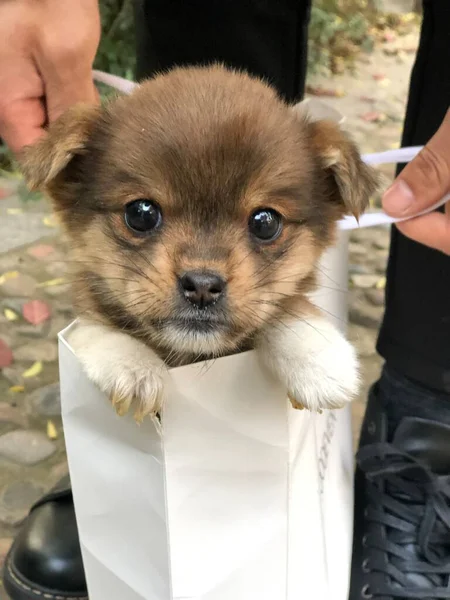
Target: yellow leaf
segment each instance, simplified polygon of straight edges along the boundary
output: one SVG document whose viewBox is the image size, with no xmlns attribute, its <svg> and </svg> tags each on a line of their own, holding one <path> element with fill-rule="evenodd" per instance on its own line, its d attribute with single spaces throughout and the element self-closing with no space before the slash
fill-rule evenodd
<svg viewBox="0 0 450 600">
<path fill-rule="evenodd" d="M 61 277 L 45 281 L 41 283 L 39 283 L 37 287 L 50 287 L 60 285 L 66 282 L 65 278 Z"/>
<path fill-rule="evenodd" d="M 36 361 L 31 367 L 21 374 L 25 378 L 32 378 L 40 374 L 43 368 L 43 365 L 41 361 Z"/>
<path fill-rule="evenodd" d="M 22 175 L 18 172 L 14 171 L 7 171 L 3 169 L 0 168 L 0 176 L 9 179 L 22 179 Z"/>
<path fill-rule="evenodd" d="M 19 317 L 16 312 L 8 308 L 5 308 L 4 310 L 4 314 L 8 321 L 14 321 L 18 320 Z"/>
<path fill-rule="evenodd" d="M 51 440 L 56 440 L 58 436 L 58 433 L 56 428 L 54 424 L 50 419 L 47 423 L 47 429 L 46 427 L 47 437 Z"/>
<path fill-rule="evenodd" d="M 405 24 L 411 23 L 412 22 L 417 19 L 417 17 L 416 13 L 412 12 L 410 12 L 402 15 L 400 20 Z"/>
<path fill-rule="evenodd" d="M 12 393 L 22 393 L 26 390 L 25 389 L 23 385 L 14 385 L 9 388 L 9 391 Z"/>
<path fill-rule="evenodd" d="M 4 274 L 0 276 L 0 285 L 4 284 L 7 280 L 13 279 L 18 277 L 19 275 L 20 274 L 16 271 L 8 271 L 10 272 L 5 272 Z"/>
<path fill-rule="evenodd" d="M 383 79 L 379 81 L 378 80 L 378 84 L 383 87 L 388 87 L 390 85 L 391 81 L 390 79 L 386 78 Z"/>
<path fill-rule="evenodd" d="M 386 277 L 382 277 L 376 284 L 376 288 L 379 289 L 384 289 L 386 285 Z"/>
<path fill-rule="evenodd" d="M 23 209 L 19 208 L 8 208 L 6 212 L 8 213 L 6 214 L 15 215 L 21 214 L 23 213 Z"/>
<path fill-rule="evenodd" d="M 49 227 L 56 227 L 56 221 L 53 215 L 51 215 L 44 218 L 43 221 L 44 224 Z"/>
</svg>

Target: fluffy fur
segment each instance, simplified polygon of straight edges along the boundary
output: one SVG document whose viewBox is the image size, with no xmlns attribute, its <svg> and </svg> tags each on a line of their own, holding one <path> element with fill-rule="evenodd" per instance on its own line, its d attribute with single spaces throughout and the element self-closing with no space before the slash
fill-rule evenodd
<svg viewBox="0 0 450 600">
<path fill-rule="evenodd" d="M 339 407 L 356 395 L 358 379 L 357 361 L 349 343 L 306 299 L 315 286 L 315 269 L 324 250 L 334 242 L 336 221 L 348 212 L 357 216 L 364 210 L 377 183 L 373 172 L 362 162 L 355 146 L 333 123 L 311 122 L 280 99 L 272 88 L 251 76 L 217 67 L 176 69 L 142 84 L 131 96 L 119 98 L 102 108 L 77 106 L 61 117 L 38 144 L 24 151 L 22 166 L 31 187 L 45 190 L 50 195 L 69 239 L 75 273 L 73 290 L 81 322 L 71 341 L 90 378 L 105 391 L 122 414 L 135 402 L 137 418 L 159 411 L 163 400 L 167 366 L 255 347 L 268 368 L 285 384 L 294 406 L 315 409 Z M 201 310 L 188 303 L 179 288 L 184 272 L 212 271 L 221 277 L 227 286 L 219 301 Z M 138 235 L 127 226 L 124 216 L 127 204 L 139 198 L 152 199 L 162 208 L 161 227 L 147 235 Z M 276 210 L 282 217 L 282 235 L 270 242 L 261 242 L 249 233 L 249 215 L 261 208 Z"/>
</svg>

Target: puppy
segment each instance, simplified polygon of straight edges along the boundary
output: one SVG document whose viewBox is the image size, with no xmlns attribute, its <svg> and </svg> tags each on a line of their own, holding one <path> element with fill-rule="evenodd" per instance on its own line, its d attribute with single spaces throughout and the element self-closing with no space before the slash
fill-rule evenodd
<svg viewBox="0 0 450 600">
<path fill-rule="evenodd" d="M 317 410 L 342 406 L 358 392 L 358 366 L 353 348 L 308 298 L 314 288 L 318 262 L 324 250 L 335 241 L 336 221 L 347 213 L 360 216 L 377 184 L 374 172 L 362 162 L 355 145 L 331 122 L 309 122 L 301 113 L 281 100 L 270 86 L 245 74 L 216 66 L 204 68 L 179 68 L 141 84 L 130 96 L 121 97 L 104 107 L 76 106 L 51 126 L 46 137 L 24 152 L 21 166 L 31 188 L 48 192 L 69 239 L 75 276 L 73 290 L 81 322 L 69 340 L 88 375 L 110 398 L 119 414 L 125 414 L 133 403 L 137 420 L 160 411 L 169 367 L 255 347 L 262 362 L 285 387 L 294 406 Z"/>
</svg>

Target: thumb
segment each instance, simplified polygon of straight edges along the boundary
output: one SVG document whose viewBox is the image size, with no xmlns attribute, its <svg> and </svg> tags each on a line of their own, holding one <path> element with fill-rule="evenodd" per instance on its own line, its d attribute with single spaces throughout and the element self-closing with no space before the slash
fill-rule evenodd
<svg viewBox="0 0 450 600">
<path fill-rule="evenodd" d="M 446 115 L 442 124 L 436 133 L 418 155 L 404 169 L 384 195 L 383 200 L 383 208 L 389 214 L 395 217 L 405 217 L 416 214 L 438 202 L 450 189 L 450 109 Z"/>
</svg>

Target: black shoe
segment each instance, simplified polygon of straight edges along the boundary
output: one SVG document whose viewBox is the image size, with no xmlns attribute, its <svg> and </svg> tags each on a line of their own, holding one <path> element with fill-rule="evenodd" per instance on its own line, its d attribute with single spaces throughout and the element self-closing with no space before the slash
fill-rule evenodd
<svg viewBox="0 0 450 600">
<path fill-rule="evenodd" d="M 397 421 L 393 429 L 383 406 L 379 383 L 372 389 L 362 429 L 355 481 L 355 510 L 353 555 L 350 600 L 373 600 L 414 599 L 428 600 L 450 599 L 450 426 L 433 419 L 404 416 Z M 441 414 L 447 413 L 447 404 Z"/>
<path fill-rule="evenodd" d="M 4 567 L 3 579 L 5 588 L 12 600 L 88 600 L 87 591 L 69 478 L 64 478 L 53 491 L 34 505 L 7 555 Z"/>
</svg>

